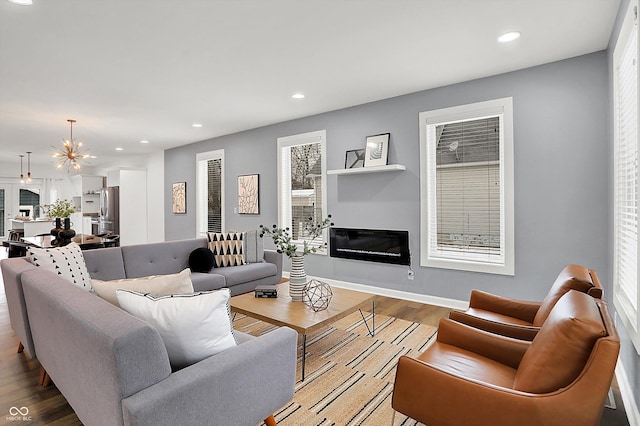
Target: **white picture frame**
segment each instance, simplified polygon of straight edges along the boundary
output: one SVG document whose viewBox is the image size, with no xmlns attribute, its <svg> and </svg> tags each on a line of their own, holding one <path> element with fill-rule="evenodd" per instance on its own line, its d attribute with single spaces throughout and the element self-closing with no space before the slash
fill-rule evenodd
<svg viewBox="0 0 640 426">
<path fill-rule="evenodd" d="M 365 154 L 364 167 L 379 166 L 387 165 L 390 133 L 383 133 L 383 134 L 368 136 L 366 139 L 366 150 Z"/>
</svg>

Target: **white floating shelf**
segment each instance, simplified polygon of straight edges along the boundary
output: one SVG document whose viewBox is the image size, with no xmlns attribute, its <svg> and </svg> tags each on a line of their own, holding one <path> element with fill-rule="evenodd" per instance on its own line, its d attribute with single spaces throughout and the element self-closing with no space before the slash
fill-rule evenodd
<svg viewBox="0 0 640 426">
<path fill-rule="evenodd" d="M 328 170 L 326 175 L 344 175 L 357 174 L 370 173 L 383 172 L 398 171 L 402 171 L 406 170 L 406 166 L 398 164 L 389 164 L 391 165 L 377 166 L 362 167 L 356 168 L 344 169 Z"/>
</svg>

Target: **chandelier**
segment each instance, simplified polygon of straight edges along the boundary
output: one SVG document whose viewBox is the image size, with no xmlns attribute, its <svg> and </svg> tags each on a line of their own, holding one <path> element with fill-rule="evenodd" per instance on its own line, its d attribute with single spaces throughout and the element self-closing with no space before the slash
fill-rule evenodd
<svg viewBox="0 0 640 426">
<path fill-rule="evenodd" d="M 83 153 L 82 148 L 83 142 L 75 142 L 73 138 L 73 124 L 77 120 L 69 119 L 67 120 L 70 124 L 70 138 L 67 140 L 63 140 L 63 148 L 52 146 L 60 152 L 52 153 L 52 157 L 61 159 L 56 168 L 60 168 L 67 164 L 67 172 L 69 172 L 71 167 L 78 171 L 81 167 L 80 161 L 90 157 L 90 154 Z"/>
</svg>

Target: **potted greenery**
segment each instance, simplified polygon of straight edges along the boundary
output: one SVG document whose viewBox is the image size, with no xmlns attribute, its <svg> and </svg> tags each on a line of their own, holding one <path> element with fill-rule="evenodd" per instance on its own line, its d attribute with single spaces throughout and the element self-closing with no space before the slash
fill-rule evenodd
<svg viewBox="0 0 640 426">
<path fill-rule="evenodd" d="M 70 221 L 70 215 L 75 212 L 75 207 L 72 202 L 66 199 L 58 199 L 52 204 L 48 206 L 47 213 L 49 217 L 55 218 L 55 228 L 51 230 L 51 235 L 56 239 L 52 240 L 52 245 L 66 245 L 75 234 L 74 230 L 70 229 L 71 224 Z M 62 221 L 64 221 L 64 226 L 63 228 Z"/>
<path fill-rule="evenodd" d="M 299 247 L 293 240 L 289 227 L 281 228 L 274 224 L 271 228 L 260 225 L 261 232 L 260 237 L 266 235 L 271 236 L 278 252 L 286 254 L 291 260 L 291 268 L 289 280 L 289 293 L 293 301 L 302 301 L 302 293 L 307 280 L 304 265 L 304 256 L 311 253 L 315 253 L 325 244 L 320 244 L 315 241 L 322 233 L 327 228 L 334 225 L 331 221 L 331 215 L 329 215 L 321 221 L 316 221 L 313 217 L 309 217 L 302 229 L 305 236 L 303 240 L 302 251 L 299 251 Z"/>
<path fill-rule="evenodd" d="M 75 212 L 75 208 L 73 204 L 70 200 L 64 199 L 58 199 L 52 204 L 47 206 L 47 216 L 53 218 L 68 218 L 71 214 Z"/>
</svg>

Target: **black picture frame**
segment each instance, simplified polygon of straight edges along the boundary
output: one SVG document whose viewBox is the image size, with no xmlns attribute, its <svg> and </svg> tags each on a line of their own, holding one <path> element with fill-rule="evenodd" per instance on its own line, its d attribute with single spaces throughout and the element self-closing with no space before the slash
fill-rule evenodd
<svg viewBox="0 0 640 426">
<path fill-rule="evenodd" d="M 356 149 L 352 150 L 347 150 L 345 156 L 345 169 L 359 168 L 364 167 L 365 153 L 365 149 Z"/>
</svg>

